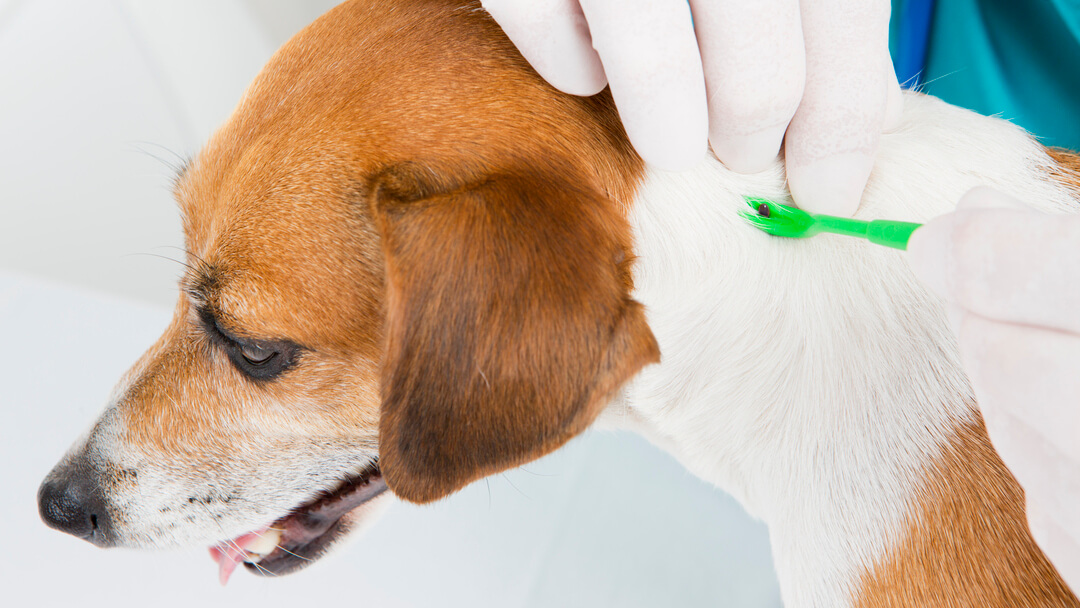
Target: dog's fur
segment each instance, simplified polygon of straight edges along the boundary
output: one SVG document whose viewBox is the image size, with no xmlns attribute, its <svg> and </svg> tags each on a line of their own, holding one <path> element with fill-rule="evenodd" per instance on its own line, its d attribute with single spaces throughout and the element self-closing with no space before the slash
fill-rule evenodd
<svg viewBox="0 0 1080 608">
<path fill-rule="evenodd" d="M 124 378 L 101 419 L 58 468 L 77 466 L 93 472 L 107 499 L 113 545 L 156 546 L 216 542 L 264 525 L 377 459 L 393 493 L 409 501 L 435 501 L 474 480 L 551 452 L 594 422 L 636 430 L 672 453 L 697 475 L 733 493 L 751 513 L 767 522 L 786 606 L 1078 606 L 1026 531 L 1022 493 L 989 445 L 940 303 L 913 278 L 901 253 L 838 237 L 785 241 L 756 232 L 737 216 L 744 194 L 787 200 L 781 165 L 755 175 L 732 174 L 712 158 L 689 173 L 665 173 L 645 168 L 625 138 L 609 95 L 581 98 L 559 94 L 536 76 L 482 9 L 419 1 L 357 0 L 339 7 L 295 36 L 266 66 L 229 120 L 176 181 L 191 265 L 171 326 Z M 969 187 L 986 183 L 1054 212 L 1075 211 L 1080 165 L 1072 155 L 1049 153 L 1016 127 L 910 93 L 901 126 L 885 137 L 859 216 L 921 221 L 947 211 Z M 282 374 L 261 380 L 244 373 L 236 350 L 247 341 L 281 352 Z"/>
</svg>

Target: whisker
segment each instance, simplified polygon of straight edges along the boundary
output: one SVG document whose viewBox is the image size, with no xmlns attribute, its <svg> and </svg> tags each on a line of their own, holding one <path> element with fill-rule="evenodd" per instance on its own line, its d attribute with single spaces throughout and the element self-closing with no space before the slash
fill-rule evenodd
<svg viewBox="0 0 1080 608">
<path fill-rule="evenodd" d="M 198 272 L 199 269 L 185 262 L 163 255 L 145 252 L 138 252 L 134 253 L 126 254 L 122 257 L 141 256 L 145 256 L 154 257 L 171 261 L 179 264 L 194 272 Z"/>
<path fill-rule="evenodd" d="M 203 509 L 207 512 L 211 519 L 219 529 L 222 535 L 225 536 L 225 531 L 218 520 L 206 504 L 199 503 Z M 234 549 L 242 555 L 247 556 L 248 552 L 244 549 L 233 539 L 229 539 L 221 543 Z M 276 575 L 255 562 L 244 559 L 243 563 L 252 565 L 261 572 L 269 576 L 276 576 Z M 279 545 L 277 547 L 287 552 L 289 552 Z M 259 533 L 261 539 L 263 533 Z"/>
<path fill-rule="evenodd" d="M 273 573 L 261 566 L 260 566 L 258 562 L 246 561 L 244 563 L 253 565 L 256 569 L 264 573 L 269 576 L 277 576 L 273 574 Z"/>
<path fill-rule="evenodd" d="M 541 473 L 529 470 L 524 465 L 518 467 L 518 471 L 519 470 L 530 475 L 538 477 L 558 477 L 561 475 L 557 473 Z"/>
<path fill-rule="evenodd" d="M 304 557 L 293 552 L 287 549 L 280 545 L 277 547 L 284 552 L 289 554 L 299 559 L 306 561 L 313 561 L 312 559 Z"/>
<path fill-rule="evenodd" d="M 176 152 L 170 148 L 158 143 L 144 140 L 129 142 L 136 150 L 158 161 L 176 173 L 182 172 L 183 168 L 189 163 L 189 159 Z M 168 153 L 174 157 L 174 160 L 168 160 L 144 148 L 144 146 L 152 146 Z"/>
<path fill-rule="evenodd" d="M 242 562 L 246 564 L 251 564 L 256 567 L 259 571 L 271 576 L 275 575 L 261 566 L 256 562 L 246 559 Z M 246 557 L 249 552 L 242 548 L 234 541 L 227 541 L 240 553 Z M 262 539 L 262 532 L 257 535 Z"/>
<path fill-rule="evenodd" d="M 519 489 L 509 478 L 506 474 L 500 474 L 500 477 L 522 496 L 528 499 L 532 500 L 532 497 L 528 495 Z"/>
<path fill-rule="evenodd" d="M 235 550 L 246 558 L 249 552 L 242 548 L 234 540 L 230 540 L 225 543 L 232 546 Z M 241 563 L 253 565 L 262 572 L 270 576 L 274 576 L 274 574 L 261 566 L 256 562 L 245 559 Z"/>
<path fill-rule="evenodd" d="M 210 265 L 205 259 L 185 248 L 177 246 L 171 245 L 162 245 L 161 248 L 174 249 L 194 258 L 201 264 L 205 267 L 209 267 Z"/>
<path fill-rule="evenodd" d="M 915 90 L 919 92 L 924 92 L 927 87 L 931 84 L 939 80 L 950 77 L 956 74 L 961 71 L 961 69 L 959 69 L 937 76 L 937 77 L 925 82 L 920 82 Z"/>
</svg>

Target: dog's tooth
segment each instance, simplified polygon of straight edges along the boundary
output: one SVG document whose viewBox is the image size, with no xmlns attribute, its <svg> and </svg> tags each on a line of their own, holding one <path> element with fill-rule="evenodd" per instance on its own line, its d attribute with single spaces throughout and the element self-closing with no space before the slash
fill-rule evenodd
<svg viewBox="0 0 1080 608">
<path fill-rule="evenodd" d="M 256 561 L 274 551 L 278 545 L 282 535 L 281 531 L 276 529 L 268 529 L 257 538 L 245 546 L 249 559 L 248 561 Z"/>
</svg>

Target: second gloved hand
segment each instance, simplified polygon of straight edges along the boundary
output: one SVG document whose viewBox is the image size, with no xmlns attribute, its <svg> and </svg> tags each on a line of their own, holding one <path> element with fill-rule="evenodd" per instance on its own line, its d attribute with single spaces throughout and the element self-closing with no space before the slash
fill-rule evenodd
<svg viewBox="0 0 1080 608">
<path fill-rule="evenodd" d="M 948 301 L 965 369 L 969 374 L 992 444 L 1025 491 L 1028 520 L 1033 537 L 1075 593 L 1080 591 L 1080 215 L 1050 215 L 1031 211 L 1016 199 L 982 186 L 965 194 L 955 212 L 932 220 L 913 234 L 907 251 L 915 273 Z"/>
</svg>

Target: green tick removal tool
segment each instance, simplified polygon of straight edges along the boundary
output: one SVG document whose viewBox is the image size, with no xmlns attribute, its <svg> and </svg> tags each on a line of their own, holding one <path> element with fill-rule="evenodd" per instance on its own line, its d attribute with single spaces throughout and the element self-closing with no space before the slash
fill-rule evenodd
<svg viewBox="0 0 1080 608">
<path fill-rule="evenodd" d="M 839 234 L 864 238 L 873 243 L 906 251 L 908 241 L 912 233 L 923 224 L 885 220 L 866 221 L 820 214 L 810 214 L 797 208 L 783 205 L 760 198 L 743 197 L 751 211 L 744 210 L 739 213 L 751 224 L 770 235 L 797 238 L 806 238 L 821 233 Z"/>
</svg>

